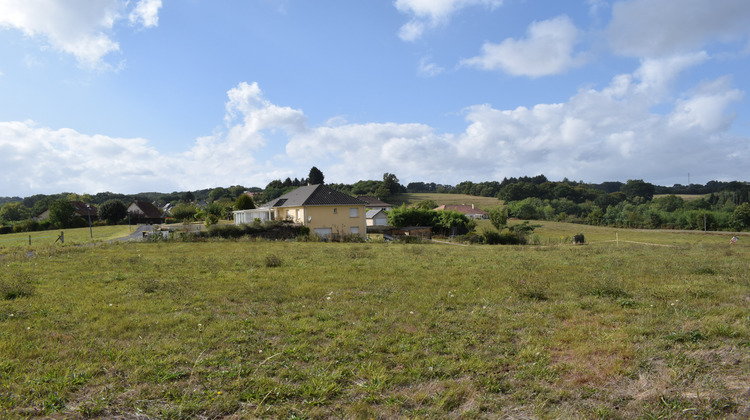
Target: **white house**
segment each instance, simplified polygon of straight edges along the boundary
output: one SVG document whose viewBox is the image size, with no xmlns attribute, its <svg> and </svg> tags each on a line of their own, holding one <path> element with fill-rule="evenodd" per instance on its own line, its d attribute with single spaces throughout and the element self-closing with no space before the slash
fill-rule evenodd
<svg viewBox="0 0 750 420">
<path fill-rule="evenodd" d="M 381 209 L 374 210 L 368 210 L 366 214 L 366 222 L 367 226 L 387 226 L 388 224 L 387 215 L 385 210 Z"/>
</svg>

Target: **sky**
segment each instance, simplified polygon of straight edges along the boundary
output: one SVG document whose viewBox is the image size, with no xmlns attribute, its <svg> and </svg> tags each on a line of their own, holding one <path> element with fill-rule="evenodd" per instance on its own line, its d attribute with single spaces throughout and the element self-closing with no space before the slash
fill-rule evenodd
<svg viewBox="0 0 750 420">
<path fill-rule="evenodd" d="M 452 184 L 545 174 L 548 179 L 593 182 L 639 180 L 661 185 L 750 180 L 750 8 L 745 0 L 159 0 L 0 0 L 0 197 L 69 192 L 93 194 L 106 191 L 122 193 L 182 191 L 236 185 L 263 187 L 273 179 L 306 178 L 312 165 L 322 170 L 328 183 L 353 183 L 395 173 L 403 185 L 413 182 Z"/>
</svg>

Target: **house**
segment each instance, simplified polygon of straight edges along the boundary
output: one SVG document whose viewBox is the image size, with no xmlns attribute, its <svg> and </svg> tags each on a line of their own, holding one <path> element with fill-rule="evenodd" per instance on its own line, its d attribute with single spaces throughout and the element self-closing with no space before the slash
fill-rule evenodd
<svg viewBox="0 0 750 420">
<path fill-rule="evenodd" d="M 385 211 L 389 211 L 393 207 L 392 205 L 379 200 L 377 198 L 370 196 L 357 196 L 357 200 L 358 199 L 365 202 L 367 210 L 379 210 L 381 209 Z"/>
<path fill-rule="evenodd" d="M 273 220 L 273 210 L 269 208 L 265 207 L 259 208 L 233 211 L 234 219 L 234 224 L 236 225 L 253 223 L 256 219 L 262 222 L 270 220 Z"/>
<path fill-rule="evenodd" d="M 488 219 L 489 217 L 488 212 L 475 208 L 474 204 L 469 205 L 441 205 L 432 210 L 439 211 L 455 211 L 466 215 L 470 219 L 476 220 L 481 219 Z"/>
<path fill-rule="evenodd" d="M 356 198 L 330 188 L 321 184 L 300 187 L 267 203 L 264 208 L 272 210 L 272 216 L 274 220 L 288 220 L 306 226 L 314 233 L 322 237 L 343 236 L 351 234 L 365 237 L 366 233 L 365 212 L 366 203 Z"/>
<path fill-rule="evenodd" d="M 154 224 L 163 223 L 164 219 L 160 210 L 156 206 L 149 202 L 136 200 L 129 205 L 127 211 L 131 222 L 136 223 Z"/>
<path fill-rule="evenodd" d="M 366 226 L 388 226 L 387 214 L 385 210 L 381 209 L 375 209 L 366 211 Z"/>
<path fill-rule="evenodd" d="M 99 219 L 98 218 L 97 208 L 93 205 L 91 205 L 78 201 L 71 201 L 70 203 L 73 207 L 75 212 L 75 216 L 80 217 L 87 221 L 89 220 L 89 216 L 92 221 Z M 41 221 L 49 219 L 50 215 L 49 208 L 34 218 L 37 221 Z"/>
</svg>

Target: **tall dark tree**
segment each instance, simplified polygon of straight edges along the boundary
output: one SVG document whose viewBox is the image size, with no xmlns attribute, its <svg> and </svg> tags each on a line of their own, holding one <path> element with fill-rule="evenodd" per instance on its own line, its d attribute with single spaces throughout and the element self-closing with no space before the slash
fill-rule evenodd
<svg viewBox="0 0 750 420">
<path fill-rule="evenodd" d="M 651 201 L 655 192 L 655 186 L 642 180 L 628 180 L 626 184 L 622 186 L 621 190 L 625 195 L 629 201 L 634 201 L 637 197 L 641 197 L 645 201 Z"/>
<path fill-rule="evenodd" d="M 49 205 L 49 219 L 52 225 L 58 228 L 67 228 L 71 226 L 75 215 L 75 209 L 71 203 L 66 199 L 57 199 Z"/>
<path fill-rule="evenodd" d="M 255 209 L 256 208 L 253 198 L 246 194 L 241 194 L 237 199 L 235 203 L 235 210 Z"/>
<path fill-rule="evenodd" d="M 324 184 L 324 176 L 322 172 L 317 167 L 313 166 L 310 170 L 308 178 L 309 185 Z"/>
<path fill-rule="evenodd" d="M 127 217 L 127 206 L 120 200 L 116 199 L 112 199 L 105 202 L 100 205 L 98 211 L 98 215 L 100 219 L 104 219 L 108 224 L 112 225 Z"/>
<path fill-rule="evenodd" d="M 391 194 L 395 194 L 399 193 L 402 187 L 400 184 L 398 179 L 395 174 L 389 173 L 384 173 L 383 178 L 383 185 L 388 189 Z"/>
</svg>

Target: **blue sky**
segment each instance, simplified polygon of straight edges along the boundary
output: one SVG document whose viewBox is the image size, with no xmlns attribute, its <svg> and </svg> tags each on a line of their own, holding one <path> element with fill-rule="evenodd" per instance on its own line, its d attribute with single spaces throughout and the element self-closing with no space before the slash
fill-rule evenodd
<svg viewBox="0 0 750 420">
<path fill-rule="evenodd" d="M 63 192 L 92 193 L 190 190 L 228 185 L 264 186 L 273 179 L 305 177 L 313 165 L 323 170 L 327 182 L 353 183 L 363 179 L 381 179 L 384 172 L 395 173 L 403 183 L 421 181 L 451 184 L 544 174 L 549 178 L 596 182 L 641 179 L 661 185 L 714 180 L 747 180 L 750 157 L 750 8 L 745 0 L 360 0 L 0 0 L 0 196 Z"/>
</svg>

